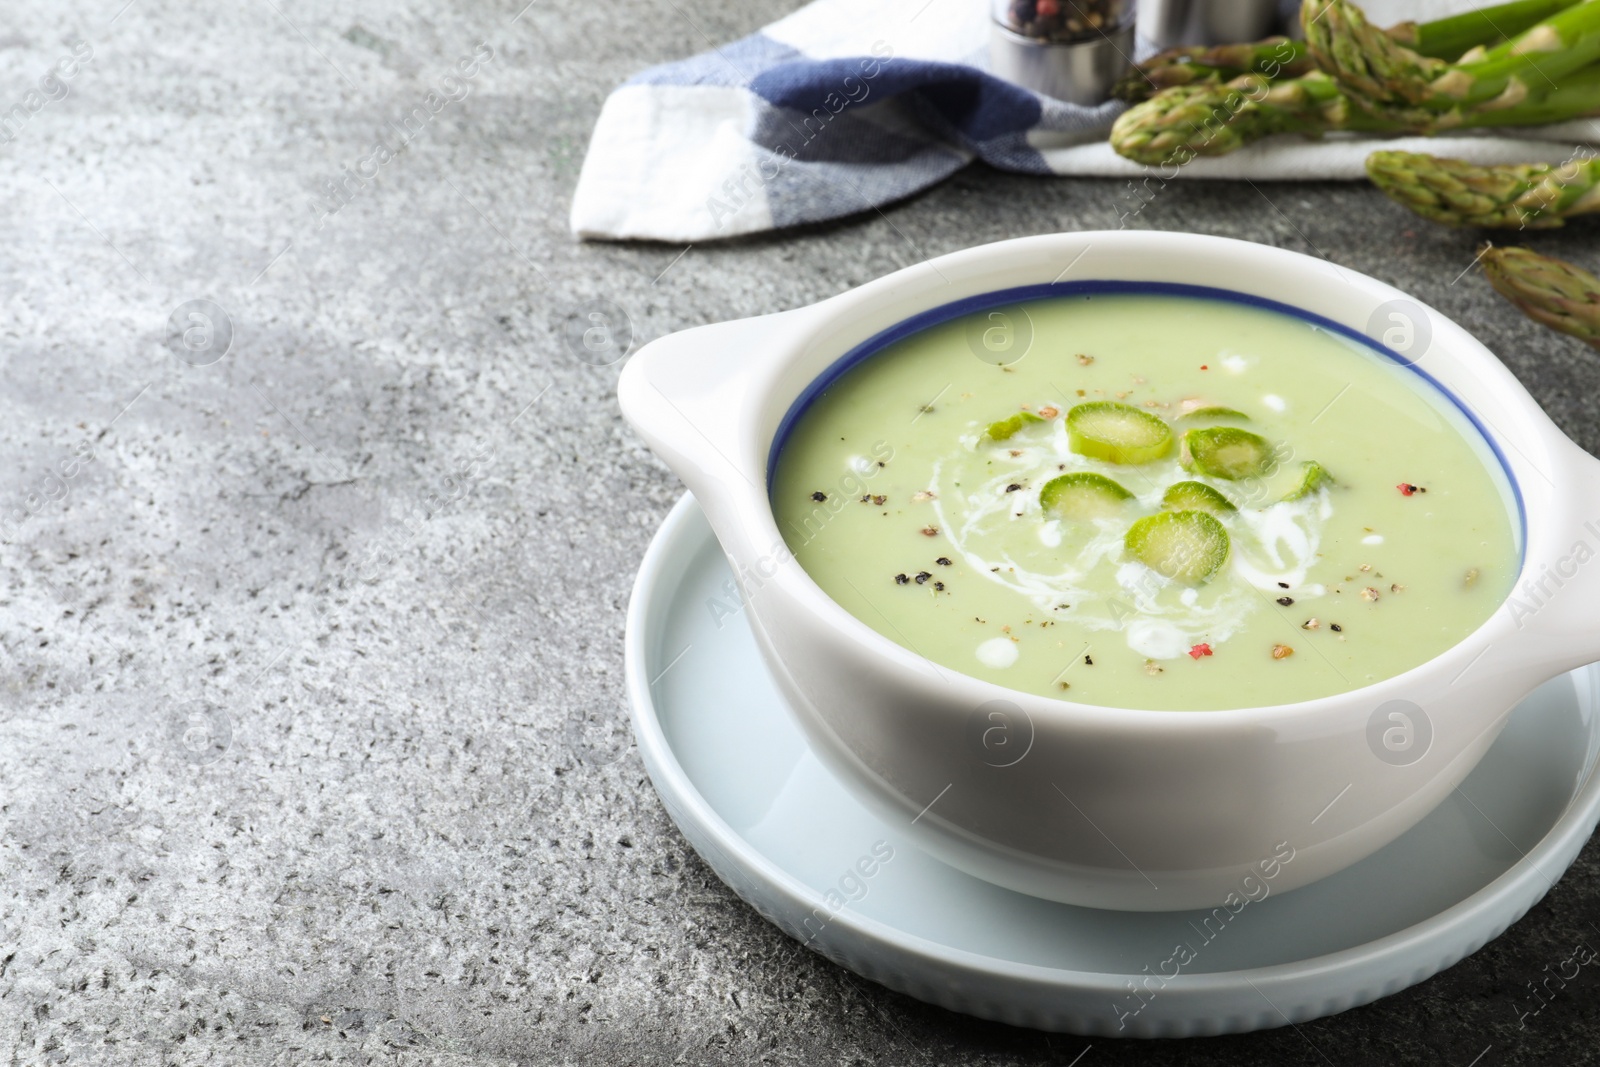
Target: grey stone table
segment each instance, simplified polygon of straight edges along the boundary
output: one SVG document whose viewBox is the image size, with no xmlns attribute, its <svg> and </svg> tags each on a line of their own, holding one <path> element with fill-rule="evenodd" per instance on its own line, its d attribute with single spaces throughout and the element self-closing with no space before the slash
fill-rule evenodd
<svg viewBox="0 0 1600 1067">
<path fill-rule="evenodd" d="M 8 5 L 0 37 L 0 362 L 0 641 L 0 1064 L 1080 1063 L 1084 1064 L 1592 1063 L 1600 1030 L 1600 972 L 1587 969 L 1522 1026 L 1528 985 L 1598 932 L 1597 847 L 1505 938 L 1415 989 L 1331 1019 L 1248 1037 L 1135 1045 L 1026 1032 L 951 1015 L 867 984 L 784 938 L 714 880 L 665 817 L 627 738 L 620 673 L 623 614 L 637 560 L 680 487 L 618 419 L 615 369 L 580 363 L 559 342 L 570 315 L 602 297 L 627 309 L 640 340 L 712 320 L 801 305 L 930 255 L 1017 234 L 1115 225 L 1128 191 L 1117 182 L 1027 180 L 974 168 L 920 199 L 834 226 L 718 247 L 579 245 L 567 235 L 565 216 L 589 130 L 607 89 L 638 68 L 738 36 L 779 14 L 790 0 L 573 3 L 569 0 L 365 3 L 36 0 Z M 1470 272 L 1475 236 L 1431 231 L 1356 185 L 1177 185 L 1160 195 L 1132 224 L 1226 234 L 1316 253 L 1408 288 L 1476 330 L 1579 441 L 1600 448 L 1600 358 L 1576 343 L 1528 325 Z M 1539 239 L 1554 253 L 1595 259 L 1592 226 Z M 396 124 L 442 89 L 455 98 L 400 133 Z M 442 82 L 483 41 L 493 50 L 464 82 Z M 370 163 L 379 137 L 396 154 Z"/>
</svg>

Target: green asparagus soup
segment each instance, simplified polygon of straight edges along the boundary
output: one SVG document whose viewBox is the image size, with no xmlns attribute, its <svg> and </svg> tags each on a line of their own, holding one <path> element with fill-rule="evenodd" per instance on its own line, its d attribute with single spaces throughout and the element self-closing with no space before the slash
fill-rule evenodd
<svg viewBox="0 0 1600 1067">
<path fill-rule="evenodd" d="M 1469 419 L 1425 378 L 1357 342 L 1294 316 L 1230 301 L 1176 295 L 1120 294 L 1053 297 L 943 322 L 893 342 L 842 374 L 799 415 L 777 458 L 771 490 L 776 518 L 797 561 L 833 599 L 881 634 L 939 665 L 1020 690 L 1093 704 L 1140 709 L 1224 709 L 1301 701 L 1359 688 L 1418 666 L 1461 640 L 1487 619 L 1510 590 L 1520 560 L 1518 508 L 1503 469 Z M 1015 362 L 994 363 L 986 329 L 1003 345 L 1031 324 L 1031 343 Z"/>
</svg>

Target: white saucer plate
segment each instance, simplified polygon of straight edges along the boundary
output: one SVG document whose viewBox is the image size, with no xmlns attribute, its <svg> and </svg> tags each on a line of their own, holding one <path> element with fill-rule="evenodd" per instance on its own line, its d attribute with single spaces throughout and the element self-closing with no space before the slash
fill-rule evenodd
<svg viewBox="0 0 1600 1067">
<path fill-rule="evenodd" d="M 695 501 L 686 495 L 669 515 L 644 557 L 629 612 L 625 652 L 632 719 L 640 754 L 672 820 L 723 881 L 781 930 L 866 978 L 941 1007 L 1016 1025 L 1095 1036 L 1176 1037 L 1243 1032 L 1299 1022 L 1343 1011 L 1418 983 L 1477 950 L 1524 914 L 1570 865 L 1600 820 L 1600 667 L 1589 667 L 1546 684 L 1520 706 L 1488 755 L 1451 797 L 1411 831 L 1356 866 L 1295 892 L 1267 895 L 1217 912 L 1130 913 L 1080 908 L 1027 897 L 968 876 L 914 849 L 900 830 L 868 813 L 812 755 L 762 665 L 721 550 Z"/>
</svg>

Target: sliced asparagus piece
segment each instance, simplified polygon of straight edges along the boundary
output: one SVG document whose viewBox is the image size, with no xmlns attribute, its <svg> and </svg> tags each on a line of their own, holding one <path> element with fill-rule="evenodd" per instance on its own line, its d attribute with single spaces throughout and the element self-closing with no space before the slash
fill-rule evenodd
<svg viewBox="0 0 1600 1067">
<path fill-rule="evenodd" d="M 1226 563 L 1229 551 L 1229 537 L 1222 523 L 1208 512 L 1197 510 L 1166 511 L 1137 520 L 1125 534 L 1124 544 L 1127 554 L 1165 577 L 1190 584 L 1199 584 L 1213 577 Z"/>
<path fill-rule="evenodd" d="M 1600 278 L 1565 261 L 1541 255 L 1525 248 L 1491 248 L 1482 257 L 1485 273 L 1493 287 L 1534 320 L 1600 348 Z"/>
<path fill-rule="evenodd" d="M 1045 484 L 1040 493 L 1040 505 L 1048 513 L 1071 521 L 1085 521 L 1113 516 L 1123 510 L 1133 494 L 1115 481 L 1101 474 L 1089 472 L 1075 472 L 1056 477 Z"/>
<path fill-rule="evenodd" d="M 1185 413 L 1179 416 L 1179 421 L 1250 421 L 1250 417 L 1244 413 L 1237 410 L 1223 406 L 1205 406 Z"/>
<path fill-rule="evenodd" d="M 1283 501 L 1297 501 L 1338 483 L 1317 461 L 1304 461 L 1301 466 L 1301 477 L 1295 488 L 1283 497 Z"/>
<path fill-rule="evenodd" d="M 1006 440 L 1028 425 L 1046 421 L 1039 416 L 1029 412 L 1020 412 L 1009 417 L 990 424 L 985 431 L 987 437 L 996 441 Z"/>
<path fill-rule="evenodd" d="M 1227 480 L 1236 480 L 1265 474 L 1272 459 L 1272 446 L 1263 438 L 1251 432 L 1234 427 L 1210 427 L 1186 431 L 1181 440 L 1180 462 L 1184 469 Z"/>
<path fill-rule="evenodd" d="M 1237 511 L 1236 506 L 1214 487 L 1195 481 L 1182 481 L 1169 486 L 1163 495 L 1161 503 L 1164 510 L 1196 510 L 1219 514 Z"/>
<path fill-rule="evenodd" d="M 1110 401 L 1096 401 L 1075 406 L 1066 414 L 1070 450 L 1078 454 L 1116 464 L 1143 464 L 1162 458 L 1170 452 L 1172 445 L 1171 429 L 1158 416 L 1126 404 Z"/>
<path fill-rule="evenodd" d="M 1600 211 L 1600 158 L 1558 164 L 1521 164 L 1485 166 L 1423 154 L 1394 151 L 1373 152 L 1366 161 L 1367 172 L 1373 183 L 1395 200 L 1428 219 L 1449 225 L 1523 229 L 1560 227 L 1568 217 Z"/>
</svg>

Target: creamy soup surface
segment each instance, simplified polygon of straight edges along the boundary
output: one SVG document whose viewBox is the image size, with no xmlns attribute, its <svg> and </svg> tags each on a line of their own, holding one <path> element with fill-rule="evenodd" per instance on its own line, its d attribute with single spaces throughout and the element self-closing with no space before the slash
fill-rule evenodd
<svg viewBox="0 0 1600 1067">
<path fill-rule="evenodd" d="M 1478 432 L 1453 404 L 1420 376 L 1351 340 L 1289 315 L 1221 300 L 1144 294 L 1055 297 L 951 320 L 888 345 L 840 377 L 803 412 L 779 454 L 770 495 L 781 530 L 798 562 L 829 596 L 872 628 L 937 665 L 1016 689 L 1090 704 L 1141 709 L 1206 710 L 1291 703 L 1347 691 L 1405 672 L 1453 646 L 1484 622 L 1508 594 L 1520 562 L 1519 527 L 1506 475 Z"/>
</svg>

